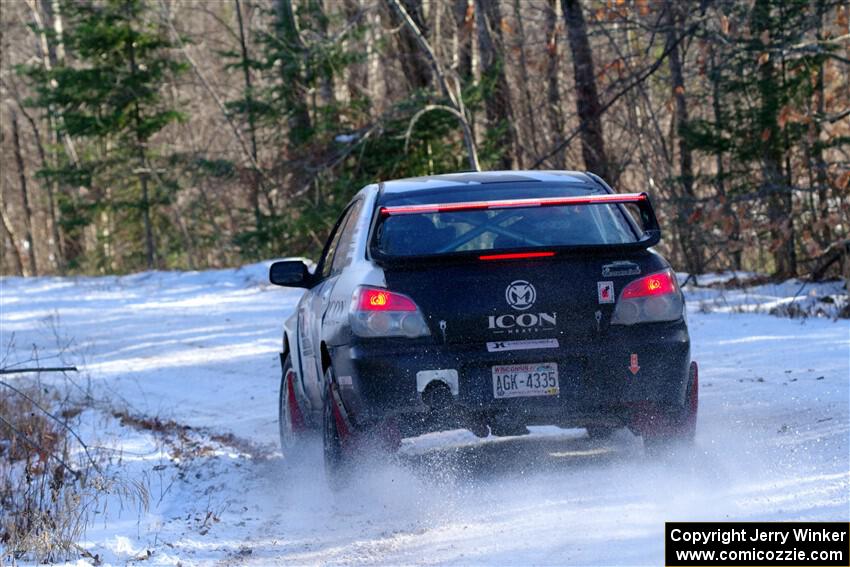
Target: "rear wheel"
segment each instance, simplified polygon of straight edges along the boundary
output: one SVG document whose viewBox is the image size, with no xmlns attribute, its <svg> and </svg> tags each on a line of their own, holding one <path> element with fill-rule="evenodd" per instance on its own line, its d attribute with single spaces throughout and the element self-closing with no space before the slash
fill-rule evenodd
<svg viewBox="0 0 850 567">
<path fill-rule="evenodd" d="M 287 355 L 283 365 L 279 399 L 279 434 L 282 451 L 287 457 L 295 451 L 302 440 L 305 430 L 304 419 L 295 395 L 295 385 L 296 375 L 291 363 L 291 356 Z"/>
<path fill-rule="evenodd" d="M 657 454 L 663 452 L 672 445 L 688 445 L 693 444 L 695 437 L 699 398 L 698 394 L 699 390 L 698 368 L 696 362 L 692 362 L 690 367 L 688 387 L 685 399 L 685 404 L 681 411 L 669 417 L 665 423 L 660 423 L 658 427 L 650 431 L 646 431 L 642 434 L 646 451 L 651 454 Z"/>
</svg>

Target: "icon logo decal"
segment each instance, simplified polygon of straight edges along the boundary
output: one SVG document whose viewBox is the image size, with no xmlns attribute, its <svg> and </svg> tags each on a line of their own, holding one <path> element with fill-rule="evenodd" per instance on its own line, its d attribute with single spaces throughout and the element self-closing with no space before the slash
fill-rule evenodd
<svg viewBox="0 0 850 567">
<path fill-rule="evenodd" d="M 533 305 L 536 299 L 536 290 L 532 284 L 524 280 L 516 280 L 510 284 L 506 289 L 505 295 L 507 303 L 513 308 L 520 311 L 528 309 Z"/>
<path fill-rule="evenodd" d="M 556 320 L 557 316 L 556 312 L 547 313 L 542 311 L 541 313 L 524 313 L 516 315 L 510 313 L 499 315 L 490 315 L 488 318 L 488 328 L 495 333 L 501 333 L 514 334 L 554 330 L 557 325 Z"/>
</svg>

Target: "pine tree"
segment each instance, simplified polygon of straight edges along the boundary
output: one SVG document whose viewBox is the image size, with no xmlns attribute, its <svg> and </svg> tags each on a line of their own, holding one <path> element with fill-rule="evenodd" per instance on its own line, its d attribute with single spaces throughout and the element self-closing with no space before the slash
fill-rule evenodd
<svg viewBox="0 0 850 567">
<path fill-rule="evenodd" d="M 173 188 L 166 171 L 156 163 L 159 157 L 150 140 L 170 123 L 183 118 L 160 93 L 167 80 L 185 68 L 170 57 L 167 34 L 146 18 L 147 6 L 144 0 L 108 0 L 103 3 L 62 2 L 61 9 L 67 24 L 64 44 L 67 55 L 65 62 L 50 69 L 27 67 L 21 69 L 31 78 L 37 94 L 31 104 L 56 113 L 63 133 L 84 143 L 76 164 L 67 159 L 62 166 L 41 173 L 47 176 L 56 176 L 68 184 L 83 187 L 83 198 L 76 202 L 65 202 L 63 212 L 80 225 L 102 224 L 99 236 L 104 241 L 99 262 L 101 270 L 111 270 L 128 260 L 130 269 L 141 263 L 133 259 L 141 254 L 148 269 L 155 267 L 157 256 L 155 225 L 168 226 L 157 219 L 156 208 L 169 201 Z M 122 238 L 144 242 L 143 252 L 126 245 Z"/>
<path fill-rule="evenodd" d="M 798 187 L 805 184 L 793 162 L 798 159 L 806 160 L 805 154 L 822 149 L 822 143 L 808 149 L 802 145 L 810 126 L 805 115 L 815 84 L 810 79 L 826 53 L 821 50 L 799 51 L 795 46 L 803 45 L 807 34 L 818 24 L 808 0 L 757 0 L 753 6 L 733 5 L 726 21 L 742 22 L 739 29 L 729 28 L 719 30 L 711 45 L 713 63 L 709 77 L 713 91 L 713 120 L 695 119 L 685 127 L 686 139 L 693 149 L 718 156 L 715 184 L 722 199 L 745 204 L 753 213 L 750 218 L 765 216 L 772 271 L 779 276 L 787 277 L 796 274 L 800 227 L 794 220 L 800 218 L 795 205 L 799 200 Z M 728 217 L 730 208 L 724 201 L 719 209 Z M 736 218 L 730 231 L 737 234 L 739 222 Z"/>
</svg>

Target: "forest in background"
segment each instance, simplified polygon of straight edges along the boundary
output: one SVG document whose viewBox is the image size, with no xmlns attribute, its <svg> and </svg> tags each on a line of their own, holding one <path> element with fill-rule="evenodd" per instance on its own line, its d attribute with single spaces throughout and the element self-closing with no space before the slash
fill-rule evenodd
<svg viewBox="0 0 850 567">
<path fill-rule="evenodd" d="M 0 273 L 21 275 L 126 273 L 146 269 L 194 269 L 237 265 L 266 258 L 300 255 L 316 257 L 341 208 L 363 185 L 386 179 L 474 169 L 573 169 L 597 172 L 619 191 L 648 191 L 666 233 L 660 247 L 677 269 L 693 273 L 732 268 L 758 271 L 782 278 L 816 271 L 826 251 L 846 246 L 850 224 L 850 10 L 844 0 L 4 0 L 0 5 L 0 249 Z"/>
</svg>

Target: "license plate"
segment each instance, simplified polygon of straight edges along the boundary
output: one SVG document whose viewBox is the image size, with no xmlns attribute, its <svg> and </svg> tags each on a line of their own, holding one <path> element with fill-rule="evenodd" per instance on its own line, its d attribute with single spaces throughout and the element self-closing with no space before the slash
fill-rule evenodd
<svg viewBox="0 0 850 567">
<path fill-rule="evenodd" d="M 494 396 L 497 399 L 533 396 L 557 396 L 559 392 L 559 384 L 557 364 L 546 362 L 496 366 L 492 367 L 493 386 Z"/>
</svg>

